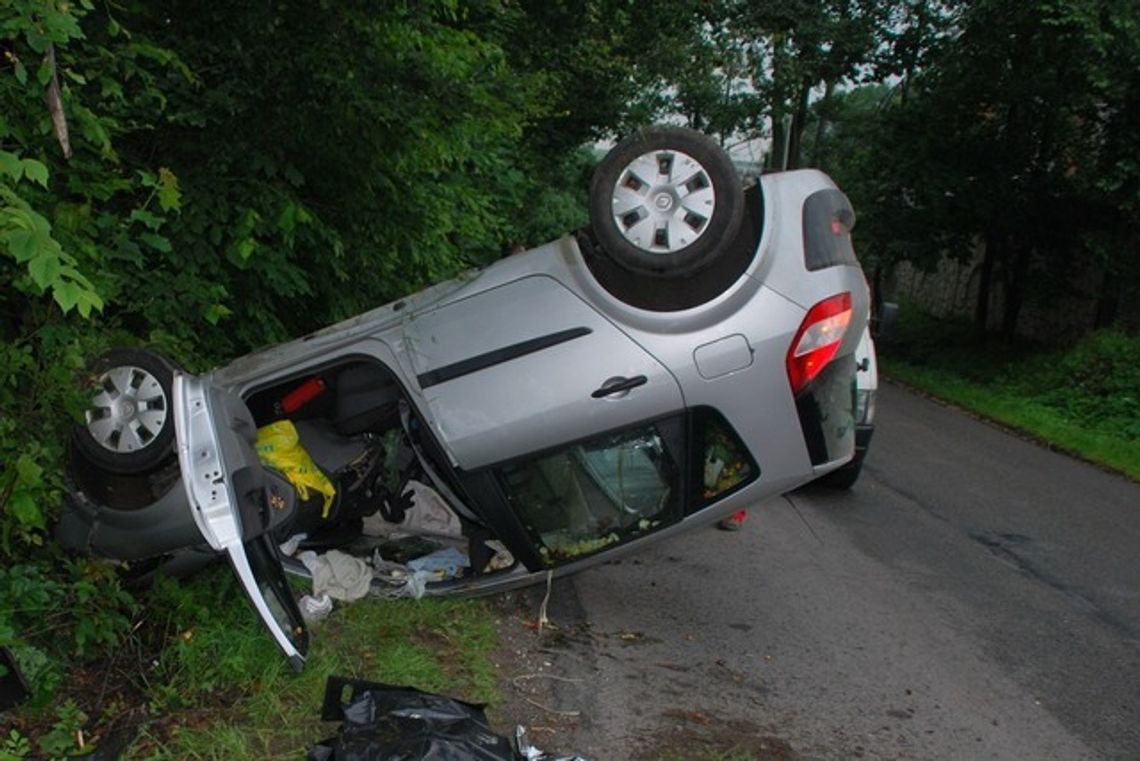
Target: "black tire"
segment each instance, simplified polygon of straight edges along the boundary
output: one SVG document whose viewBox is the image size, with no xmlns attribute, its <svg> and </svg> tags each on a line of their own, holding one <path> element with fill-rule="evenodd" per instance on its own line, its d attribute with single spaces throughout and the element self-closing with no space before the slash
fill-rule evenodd
<svg viewBox="0 0 1140 761">
<path fill-rule="evenodd" d="M 601 161 L 592 178 L 589 203 L 591 227 L 603 250 L 619 265 L 636 273 L 668 278 L 686 277 L 712 263 L 734 238 L 743 218 L 743 186 L 729 157 L 716 143 L 696 131 L 675 127 L 645 128 L 616 145 Z M 620 200 L 622 206 L 620 220 L 614 206 Z M 674 176 L 675 160 L 682 163 Z"/>
<path fill-rule="evenodd" d="M 174 424 L 172 409 L 172 382 L 175 365 L 157 353 L 144 349 L 115 348 L 100 356 L 90 367 L 89 402 L 84 422 L 75 428 L 74 442 L 76 449 L 91 464 L 110 473 L 132 475 L 146 473 L 166 463 L 173 454 Z"/>
</svg>

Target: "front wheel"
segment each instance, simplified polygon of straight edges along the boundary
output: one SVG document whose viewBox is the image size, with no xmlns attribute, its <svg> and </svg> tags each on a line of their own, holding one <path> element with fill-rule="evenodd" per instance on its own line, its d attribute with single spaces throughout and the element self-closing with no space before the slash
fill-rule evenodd
<svg viewBox="0 0 1140 761">
<path fill-rule="evenodd" d="M 615 146 L 598 165 L 590 189 L 590 223 L 600 245 L 615 262 L 633 272 L 668 278 L 684 277 L 712 263 L 734 238 L 743 218 L 743 189 L 730 158 L 719 145 L 696 131 L 674 127 L 645 128 Z"/>
<path fill-rule="evenodd" d="M 172 380 L 175 367 L 169 360 L 150 350 L 115 348 L 100 356 L 92 365 L 90 395 L 83 423 L 75 432 L 75 446 L 91 464 L 114 474 L 139 474 L 157 467 L 167 460 L 173 450 L 174 426 L 172 411 Z"/>
</svg>

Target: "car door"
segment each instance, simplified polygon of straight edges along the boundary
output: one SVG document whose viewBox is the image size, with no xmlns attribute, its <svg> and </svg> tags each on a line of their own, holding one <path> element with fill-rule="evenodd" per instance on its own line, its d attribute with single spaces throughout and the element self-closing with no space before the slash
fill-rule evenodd
<svg viewBox="0 0 1140 761">
<path fill-rule="evenodd" d="M 198 528 L 213 550 L 224 553 L 252 606 L 294 668 L 301 669 L 308 647 L 308 633 L 284 575 L 277 547 L 267 530 L 270 524 L 262 467 L 255 450 L 256 428 L 252 416 L 237 394 L 212 386 L 207 378 L 176 373 L 173 382 L 173 401 L 177 449 L 183 484 Z"/>
<path fill-rule="evenodd" d="M 465 491 L 474 496 L 484 517 L 532 571 L 588 556 L 670 525 L 683 517 L 687 454 L 685 405 L 678 383 L 666 367 L 577 295 L 549 276 L 529 276 L 417 315 L 405 327 L 406 349 L 416 373 L 433 429 L 463 474 Z"/>
<path fill-rule="evenodd" d="M 683 401 L 678 382 L 662 364 L 588 304 L 552 277 L 537 275 L 519 279 L 415 316 L 404 327 L 405 347 L 423 395 L 432 426 L 455 461 L 464 471 L 475 469 L 683 409 Z"/>
</svg>

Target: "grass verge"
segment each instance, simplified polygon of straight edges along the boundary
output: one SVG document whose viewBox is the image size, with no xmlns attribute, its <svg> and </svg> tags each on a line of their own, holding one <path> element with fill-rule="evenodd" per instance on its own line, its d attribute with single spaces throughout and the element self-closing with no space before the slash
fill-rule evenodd
<svg viewBox="0 0 1140 761">
<path fill-rule="evenodd" d="M 1026 434 L 1046 444 L 1089 461 L 1120 472 L 1140 481 L 1140 443 L 1111 434 L 1091 430 L 1033 399 L 1017 396 L 1002 388 L 989 387 L 953 376 L 947 376 L 944 372 L 910 364 L 896 359 L 885 359 L 881 365 L 887 375 L 941 399 L 948 401 Z"/>
<path fill-rule="evenodd" d="M 904 308 L 904 317 L 891 341 L 879 343 L 881 369 L 889 376 L 1024 433 L 1051 446 L 1140 480 L 1140 338 L 1113 331 L 1095 332 L 1071 347 L 1048 347 L 1020 340 L 1012 341 L 977 335 L 969 324 L 935 319 L 914 308 Z"/>
<path fill-rule="evenodd" d="M 246 605 L 230 574 L 221 568 L 209 584 L 227 586 L 227 609 L 178 636 L 163 654 L 164 684 L 154 685 L 150 692 L 169 708 L 164 718 L 151 723 L 132 746 L 127 758 L 166 759 L 300 758 L 309 746 L 333 733 L 336 727 L 318 719 L 327 676 L 335 674 L 444 693 L 475 702 L 492 702 L 495 698 L 495 674 L 490 655 L 497 643 L 493 617 L 482 603 L 475 601 L 399 601 L 365 600 L 337 608 L 329 619 L 310 628 L 312 641 L 304 671 L 294 674 Z M 175 610 L 186 610 L 178 602 L 182 589 L 168 588 L 159 592 L 175 604 Z"/>
<path fill-rule="evenodd" d="M 220 564 L 188 581 L 164 579 L 139 599 L 141 604 L 129 636 L 100 659 L 74 666 L 52 705 L 23 709 L 15 714 L 11 736 L 0 737 L 0 759 L 73 757 L 97 749 L 107 757 L 131 759 L 302 759 L 310 746 L 335 733 L 337 725 L 319 719 L 327 676 L 335 674 L 441 693 L 473 702 L 496 703 L 496 672 L 491 656 L 498 643 L 494 615 L 483 601 L 366 599 L 349 605 L 341 603 L 328 619 L 310 627 L 311 644 L 305 668 L 298 674 L 291 669 L 247 603 L 232 573 Z"/>
</svg>

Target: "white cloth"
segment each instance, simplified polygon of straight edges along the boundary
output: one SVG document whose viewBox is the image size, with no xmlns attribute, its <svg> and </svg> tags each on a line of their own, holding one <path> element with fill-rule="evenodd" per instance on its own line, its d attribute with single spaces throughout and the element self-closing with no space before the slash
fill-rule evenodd
<svg viewBox="0 0 1140 761">
<path fill-rule="evenodd" d="M 459 519 L 446 502 L 433 488 L 411 479 L 407 484 L 407 488 L 413 492 L 412 504 L 400 526 L 401 530 L 412 533 L 451 537 L 462 537 L 462 527 Z"/>
<path fill-rule="evenodd" d="M 360 599 L 368 594 L 373 576 L 371 567 L 363 560 L 336 550 L 332 550 L 322 555 L 309 551 L 303 552 L 297 557 L 311 573 L 313 582 L 313 595 L 318 596 L 325 592 L 333 599 L 348 602 Z"/>
</svg>

